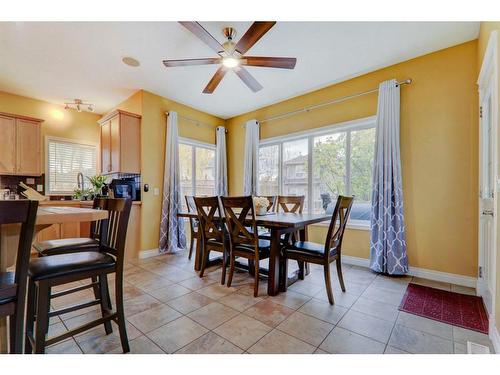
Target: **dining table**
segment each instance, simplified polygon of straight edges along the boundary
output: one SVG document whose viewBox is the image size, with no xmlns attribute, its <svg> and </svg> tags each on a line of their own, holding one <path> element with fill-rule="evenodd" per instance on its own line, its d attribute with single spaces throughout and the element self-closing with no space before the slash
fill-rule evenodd
<svg viewBox="0 0 500 375">
<path fill-rule="evenodd" d="M 281 237 L 285 234 L 294 233 L 298 232 L 300 241 L 308 241 L 308 233 L 307 229 L 309 225 L 320 223 L 331 219 L 331 214 L 292 213 L 286 212 L 269 212 L 265 215 L 259 216 L 255 216 L 256 226 L 267 228 L 270 233 L 270 254 L 268 270 L 267 269 L 268 284 L 267 295 L 274 296 L 281 292 L 286 292 L 288 286 L 297 280 L 297 272 L 290 276 L 288 274 L 287 262 L 283 258 L 281 252 Z M 201 231 L 198 229 L 196 245 L 195 262 L 194 267 L 196 271 L 200 271 L 202 255 Z M 186 218 L 197 219 L 197 214 L 193 212 L 179 212 L 177 217 Z M 248 216 L 248 222 L 250 223 L 252 219 Z"/>
<path fill-rule="evenodd" d="M 49 227 L 54 224 L 72 223 L 79 222 L 88 222 L 106 219 L 109 213 L 105 210 L 95 210 L 91 208 L 83 208 L 63 206 L 46 206 L 40 205 L 37 212 L 35 227 L 34 238 L 42 230 Z M 17 254 L 20 229 L 20 224 L 9 224 L 5 225 L 0 225 L 0 272 L 4 272 L 14 266 Z M 0 317 L 0 353 L 7 353 L 7 337 L 6 318 Z"/>
</svg>

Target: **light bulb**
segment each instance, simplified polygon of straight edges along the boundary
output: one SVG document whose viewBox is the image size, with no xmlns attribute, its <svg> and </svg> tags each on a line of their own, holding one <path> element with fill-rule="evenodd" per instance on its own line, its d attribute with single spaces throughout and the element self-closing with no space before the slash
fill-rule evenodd
<svg viewBox="0 0 500 375">
<path fill-rule="evenodd" d="M 233 57 L 226 57 L 222 59 L 222 64 L 227 68 L 233 68 L 239 65 L 240 63 L 239 59 L 237 59 Z"/>
</svg>

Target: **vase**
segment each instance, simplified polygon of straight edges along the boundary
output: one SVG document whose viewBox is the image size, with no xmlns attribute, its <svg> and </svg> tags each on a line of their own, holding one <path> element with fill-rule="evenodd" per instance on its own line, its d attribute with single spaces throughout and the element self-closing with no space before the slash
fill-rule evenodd
<svg viewBox="0 0 500 375">
<path fill-rule="evenodd" d="M 259 216 L 265 216 L 267 213 L 267 207 L 263 206 L 257 206 L 256 209 L 256 215 Z"/>
</svg>

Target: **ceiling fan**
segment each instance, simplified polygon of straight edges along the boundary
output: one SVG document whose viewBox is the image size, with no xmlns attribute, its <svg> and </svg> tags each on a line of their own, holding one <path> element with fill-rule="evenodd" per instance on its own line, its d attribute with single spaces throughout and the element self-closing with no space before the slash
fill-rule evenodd
<svg viewBox="0 0 500 375">
<path fill-rule="evenodd" d="M 165 60 L 162 62 L 166 67 L 219 64 L 221 65 L 204 89 L 202 93 L 212 94 L 229 69 L 234 71 L 243 82 L 254 92 L 260 91 L 263 87 L 243 66 L 267 67 L 271 68 L 294 69 L 296 62 L 296 58 L 276 57 L 245 56 L 245 53 L 254 45 L 274 26 L 276 22 L 270 22 L 258 21 L 253 23 L 240 40 L 236 44 L 233 40 L 236 34 L 236 30 L 231 27 L 226 27 L 222 31 L 227 40 L 222 45 L 205 29 L 197 22 L 179 22 L 216 52 L 219 57 L 211 58 Z"/>
</svg>

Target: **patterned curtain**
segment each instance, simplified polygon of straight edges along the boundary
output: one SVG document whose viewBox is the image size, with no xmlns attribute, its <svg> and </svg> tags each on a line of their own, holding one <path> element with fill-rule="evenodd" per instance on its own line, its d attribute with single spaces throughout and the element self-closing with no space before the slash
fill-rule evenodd
<svg viewBox="0 0 500 375">
<path fill-rule="evenodd" d="M 259 123 L 255 120 L 251 120 L 246 123 L 246 126 L 244 164 L 244 195 L 257 195 L 258 163 L 259 134 Z"/>
<path fill-rule="evenodd" d="M 216 165 L 215 188 L 215 194 L 219 196 L 224 196 L 228 195 L 227 167 L 226 146 L 226 130 L 224 126 L 220 126 L 216 128 Z"/>
<path fill-rule="evenodd" d="M 159 249 L 160 253 L 173 253 L 186 248 L 186 238 L 184 228 L 184 220 L 177 217 L 181 204 L 180 182 L 179 169 L 178 134 L 177 113 L 172 111 L 168 115 L 167 123 L 165 161 L 164 172 L 163 200 L 160 228 L 160 234 Z"/>
<path fill-rule="evenodd" d="M 373 271 L 395 275 L 400 275 L 408 272 L 408 263 L 406 251 L 406 241 L 404 217 L 400 151 L 400 89 L 395 79 L 380 83 L 379 90 L 376 129 L 376 139 L 373 175 L 372 209 L 371 214 L 370 267 Z"/>
</svg>

